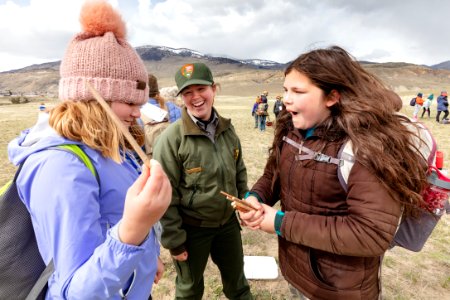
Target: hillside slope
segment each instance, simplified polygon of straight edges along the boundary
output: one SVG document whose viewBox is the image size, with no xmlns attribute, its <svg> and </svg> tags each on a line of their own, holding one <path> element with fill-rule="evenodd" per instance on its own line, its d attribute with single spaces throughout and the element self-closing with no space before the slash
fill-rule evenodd
<svg viewBox="0 0 450 300">
<path fill-rule="evenodd" d="M 193 62 L 203 62 L 209 65 L 214 74 L 216 82 L 221 84 L 221 93 L 228 95 L 250 96 L 255 95 L 266 89 L 273 95 L 282 93 L 283 71 L 286 65 L 270 61 L 260 60 L 239 60 L 230 58 L 207 55 L 188 49 L 175 49 L 167 47 L 153 46 L 145 46 L 136 48 L 143 60 L 149 72 L 157 76 L 161 87 L 175 85 L 173 75 L 182 64 Z M 450 70 L 434 69 L 430 67 L 404 63 L 376 63 L 362 62 L 363 66 L 370 72 L 376 75 L 388 86 L 401 95 L 414 94 L 418 91 L 429 93 L 436 93 L 441 90 L 450 89 Z M 57 95 L 59 75 L 59 61 L 37 65 L 33 65 L 22 69 L 0 73 L 0 92 L 10 91 L 14 94 L 25 94 L 46 95 L 52 97 Z"/>
</svg>

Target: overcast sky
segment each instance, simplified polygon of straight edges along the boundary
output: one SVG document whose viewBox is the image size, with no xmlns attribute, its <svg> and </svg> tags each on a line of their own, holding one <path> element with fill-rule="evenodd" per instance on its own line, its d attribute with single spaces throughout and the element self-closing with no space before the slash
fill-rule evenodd
<svg viewBox="0 0 450 300">
<path fill-rule="evenodd" d="M 128 40 L 132 46 L 155 45 L 196 50 L 204 54 L 223 55 L 242 59 L 259 58 L 284 63 L 311 49 L 333 45 L 342 46 L 358 59 L 379 62 L 401 61 L 410 63 L 431 65 L 450 60 L 450 1 L 426 0 L 210 0 L 109 0 L 121 12 L 127 24 Z M 0 71 L 15 69 L 39 63 L 60 60 L 71 37 L 80 31 L 78 18 L 81 5 L 84 0 L 0 0 Z"/>
</svg>

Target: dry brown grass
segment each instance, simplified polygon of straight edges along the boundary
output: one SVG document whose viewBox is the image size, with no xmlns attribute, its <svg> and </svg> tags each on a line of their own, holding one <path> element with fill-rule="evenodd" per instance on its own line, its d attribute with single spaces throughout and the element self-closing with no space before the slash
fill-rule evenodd
<svg viewBox="0 0 450 300">
<path fill-rule="evenodd" d="M 385 299 L 450 299 L 450 250 L 449 246 L 450 234 L 450 218 L 447 214 L 438 225 L 423 250 L 419 253 L 414 253 L 400 248 L 396 248 L 386 253 L 383 268 L 383 291 Z M 235 97 L 219 96 L 216 102 L 216 107 L 223 116 L 231 118 L 242 143 L 244 157 L 248 171 L 250 188 L 262 173 L 268 148 L 271 143 L 273 135 L 273 128 L 267 128 L 265 134 L 253 129 L 254 121 L 250 113 L 254 97 Z M 0 175 L 0 185 L 4 184 L 11 176 L 15 169 L 7 160 L 6 149 L 8 141 L 15 137 L 21 130 L 32 125 L 36 121 L 38 102 L 25 104 L 0 106 L 0 121 L 2 132 L 0 139 L 0 167 L 2 171 Z M 245 255 L 267 255 L 277 257 L 277 242 L 275 236 L 260 232 L 252 231 L 244 228 L 242 232 Z M 252 291 L 256 299 L 290 299 L 286 283 L 281 274 L 277 280 L 250 280 Z M 160 283 L 154 286 L 153 295 L 155 299 L 174 299 L 174 290 L 175 272 L 168 251 L 161 248 L 162 257 L 166 264 L 166 271 Z M 424 123 L 433 133 L 441 150 L 445 153 L 445 166 L 450 167 L 450 141 L 449 133 L 450 126 L 437 124 L 433 119 L 423 119 Z M 220 276 L 215 265 L 209 262 L 205 274 L 205 299 L 225 299 L 221 290 Z M 405 95 L 403 111 L 408 115 L 412 115 L 412 108 L 407 106 L 411 95 Z"/>
</svg>

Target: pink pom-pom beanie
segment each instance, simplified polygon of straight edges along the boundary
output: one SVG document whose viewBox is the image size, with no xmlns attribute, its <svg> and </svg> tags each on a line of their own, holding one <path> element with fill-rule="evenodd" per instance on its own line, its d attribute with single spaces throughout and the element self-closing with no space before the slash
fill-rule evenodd
<svg viewBox="0 0 450 300">
<path fill-rule="evenodd" d="M 125 25 L 119 13 L 105 0 L 88 0 L 81 9 L 80 21 L 84 30 L 71 40 L 60 65 L 59 98 L 64 101 L 87 101 L 94 100 L 86 84 L 87 81 L 95 88 L 106 101 L 115 101 L 138 104 L 147 103 L 149 90 L 147 82 L 148 75 L 144 64 L 137 53 L 125 39 Z"/>
</svg>

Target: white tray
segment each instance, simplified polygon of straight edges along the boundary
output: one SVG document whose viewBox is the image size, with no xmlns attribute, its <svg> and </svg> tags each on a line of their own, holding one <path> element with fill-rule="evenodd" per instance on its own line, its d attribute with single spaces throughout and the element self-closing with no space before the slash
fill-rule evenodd
<svg viewBox="0 0 450 300">
<path fill-rule="evenodd" d="M 275 258 L 270 256 L 244 256 L 244 272 L 247 279 L 274 279 L 278 278 L 278 267 Z"/>
</svg>

